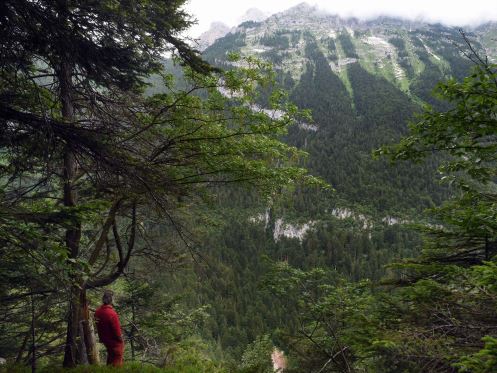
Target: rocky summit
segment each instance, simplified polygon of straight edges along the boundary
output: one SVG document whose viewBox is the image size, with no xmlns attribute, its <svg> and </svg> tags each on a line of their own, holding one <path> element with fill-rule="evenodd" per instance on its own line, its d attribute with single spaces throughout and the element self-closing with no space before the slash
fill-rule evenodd
<svg viewBox="0 0 497 373">
<path fill-rule="evenodd" d="M 272 61 L 277 70 L 290 73 L 293 79 L 298 80 L 309 62 L 308 47 L 311 44 L 316 46 L 326 59 L 332 71 L 337 74 L 352 95 L 347 66 L 358 64 L 370 73 L 384 78 L 416 99 L 429 100 L 427 92 L 418 92 L 415 86 L 417 81 L 430 77 L 431 83 L 435 74 L 439 79 L 450 76 L 463 77 L 467 68 L 463 51 L 467 46 L 459 30 L 463 30 L 476 49 L 493 61 L 497 61 L 497 24 L 490 23 L 474 27 L 450 27 L 439 24 L 430 24 L 420 21 L 383 17 L 367 20 L 340 17 L 317 7 L 302 3 L 283 12 L 275 14 L 260 22 L 246 21 L 230 31 L 224 38 L 218 39 L 214 49 L 235 50 L 239 51 L 244 55 L 253 55 Z M 224 58 L 218 52 L 209 54 L 219 62 Z"/>
</svg>

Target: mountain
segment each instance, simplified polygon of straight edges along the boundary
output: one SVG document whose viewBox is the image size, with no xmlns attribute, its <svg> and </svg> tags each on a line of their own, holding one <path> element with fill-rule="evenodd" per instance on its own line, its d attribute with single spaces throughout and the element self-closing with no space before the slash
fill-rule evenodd
<svg viewBox="0 0 497 373">
<path fill-rule="evenodd" d="M 485 48 L 485 52 L 491 62 L 497 63 L 497 22 L 489 22 L 475 28 L 475 31 L 479 36 L 483 46 Z"/>
<path fill-rule="evenodd" d="M 432 97 L 432 90 L 437 81 L 451 77 L 460 79 L 467 75 L 472 64 L 462 53 L 467 46 L 458 28 L 401 19 L 382 17 L 370 20 L 345 19 L 304 3 L 282 12 L 275 14 L 261 22 L 245 22 L 217 41 L 204 52 L 205 57 L 213 63 L 228 67 L 227 52 L 234 51 L 271 61 L 277 73 L 280 85 L 289 91 L 292 99 L 299 107 L 312 110 L 315 126 L 291 130 L 289 141 L 307 150 L 311 155 L 308 164 L 312 171 L 323 177 L 336 188 L 340 197 L 346 200 L 347 207 L 357 204 L 388 213 L 426 208 L 438 203 L 447 195 L 434 179 L 435 163 L 429 167 L 401 166 L 391 167 L 371 159 L 371 151 L 383 144 L 394 142 L 406 133 L 408 123 L 426 102 L 444 109 L 444 104 Z M 497 31 L 496 24 L 488 24 L 465 32 L 476 51 L 491 53 L 489 59 L 496 58 L 494 37 Z"/>
<path fill-rule="evenodd" d="M 264 278 L 272 270 L 268 261 L 286 263 L 295 268 L 307 270 L 319 267 L 335 270 L 348 279 L 355 281 L 363 279 L 378 281 L 393 270 L 384 265 L 419 254 L 421 237 L 408 223 L 427 223 L 421 216 L 424 209 L 438 205 L 452 194 L 450 188 L 439 184 L 436 171 L 440 158 L 432 157 L 424 164 L 402 163 L 392 165 L 384 159 L 374 160 L 371 153 L 381 145 L 396 142 L 407 133 L 407 125 L 427 102 L 442 111 L 448 105 L 435 99 L 431 93 L 437 81 L 451 77 L 460 79 L 468 74 L 472 64 L 461 52 L 466 43 L 456 27 L 384 17 L 369 20 L 345 19 L 304 3 L 266 18 L 246 20 L 213 42 L 202 54 L 212 63 L 227 69 L 234 67 L 227 57 L 227 52 L 234 51 L 272 61 L 275 70 L 277 83 L 288 91 L 291 100 L 303 109 L 311 109 L 313 122 L 291 128 L 284 140 L 310 153 L 303 165 L 332 185 L 336 192 L 295 188 L 269 201 L 260 199 L 245 190 L 220 188 L 217 192 L 219 205 L 214 225 L 202 227 L 206 234 L 198 239 L 200 252 L 208 265 L 195 267 L 195 276 L 179 276 L 168 285 L 179 289 L 192 305 L 210 305 L 210 315 L 202 332 L 227 356 L 239 360 L 245 347 L 259 336 L 269 334 L 276 338 L 280 329 L 298 331 L 298 312 L 292 300 L 276 299 L 263 289 Z M 465 31 L 473 47 L 495 60 L 497 53 L 497 24 L 489 23 Z M 261 90 L 258 107 L 267 108 L 270 91 Z"/>
<path fill-rule="evenodd" d="M 201 52 L 211 45 L 218 39 L 226 35 L 231 30 L 229 26 L 221 22 L 213 22 L 208 30 L 201 34 L 198 39 L 198 47 Z"/>
<path fill-rule="evenodd" d="M 261 22 L 268 18 L 269 16 L 268 14 L 256 8 L 250 8 L 239 18 L 238 22 L 239 24 L 250 21 L 257 22 Z"/>
<path fill-rule="evenodd" d="M 235 30 L 222 22 L 213 22 L 208 30 L 201 34 L 198 38 L 198 47 L 201 52 L 211 45 L 218 39 L 224 36 L 233 30 Z M 250 8 L 240 17 L 239 17 L 238 21 L 240 24 L 246 22 L 259 22 L 264 21 L 269 15 L 256 8 Z"/>
<path fill-rule="evenodd" d="M 205 241 L 205 253 L 217 267 L 209 280 L 203 283 L 199 292 L 201 301 L 212 304 L 213 320 L 208 332 L 225 350 L 239 353 L 246 343 L 281 326 L 296 326 L 295 310 L 260 292 L 259 285 L 267 270 L 262 255 L 304 270 L 318 267 L 333 268 L 351 280 L 367 278 L 377 280 L 386 274 L 385 264 L 416 255 L 420 247 L 420 236 L 405 223 L 423 223 L 421 215 L 426 208 L 438 205 L 452 194 L 450 188 L 439 184 L 436 171 L 440 158 L 432 157 L 424 164 L 402 163 L 392 165 L 383 159 L 372 159 L 372 151 L 382 145 L 396 142 L 407 133 L 407 125 L 427 102 L 442 111 L 447 105 L 433 97 L 432 90 L 438 81 L 452 77 L 461 79 L 468 74 L 472 65 L 463 52 L 467 46 L 458 28 L 394 18 L 384 17 L 369 20 L 345 19 L 304 3 L 260 21 L 246 21 L 218 39 L 204 51 L 204 57 L 212 63 L 228 69 L 233 67 L 226 54 L 233 51 L 271 61 L 274 67 L 278 84 L 289 92 L 290 99 L 301 108 L 312 110 L 313 123 L 292 127 L 284 140 L 310 153 L 304 165 L 333 186 L 335 192 L 300 189 L 290 191 L 269 203 L 240 191 L 220 191 L 219 201 L 229 201 L 223 208 L 224 221 Z M 474 49 L 495 60 L 497 26 L 491 23 L 465 31 Z M 261 90 L 259 107 L 268 106 L 269 91 Z"/>
<path fill-rule="evenodd" d="M 383 77 L 404 92 L 427 99 L 426 92 L 420 92 L 414 83 L 417 78 L 424 78 L 428 70 L 435 70 L 439 77 L 450 75 L 462 77 L 468 64 L 453 43 L 463 43 L 457 28 L 444 26 L 440 24 L 433 25 L 422 22 L 383 17 L 365 21 L 354 18 L 344 19 L 313 6 L 303 3 L 280 13 L 275 14 L 263 21 L 248 22 L 231 31 L 230 39 L 236 38 L 241 45 L 225 43 L 225 49 L 239 49 L 244 55 L 254 55 L 272 60 L 276 68 L 291 73 L 292 78 L 299 79 L 309 60 L 305 50 L 311 41 L 315 43 L 326 59 L 333 71 L 347 87 L 351 94 L 347 71 L 349 65 L 358 64 L 370 74 Z M 477 41 L 485 43 L 491 58 L 495 58 L 497 27 L 495 23 L 490 23 L 468 31 L 469 37 L 476 37 Z"/>
</svg>

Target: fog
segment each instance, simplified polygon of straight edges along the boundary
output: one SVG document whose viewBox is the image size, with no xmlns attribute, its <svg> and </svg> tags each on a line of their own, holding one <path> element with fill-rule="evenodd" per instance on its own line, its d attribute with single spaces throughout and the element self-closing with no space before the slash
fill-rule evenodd
<svg viewBox="0 0 497 373">
<path fill-rule="evenodd" d="M 447 25 L 460 26 L 473 26 L 490 21 L 497 21 L 497 7 L 494 0 L 474 0 L 470 1 L 454 0 L 413 0 L 409 1 L 399 0 L 311 0 L 308 4 L 317 6 L 321 9 L 333 14 L 337 14 L 343 17 L 356 17 L 362 19 L 369 19 L 382 15 L 434 22 L 440 22 Z M 244 13 L 250 8 L 257 8 L 269 15 L 285 10 L 302 2 L 302 0 L 247 0 L 243 1 L 225 0 L 190 0 L 184 9 L 199 22 L 189 30 L 188 35 L 195 37 L 209 28 L 212 22 L 220 21 L 230 26 L 234 26 L 241 22 Z"/>
</svg>

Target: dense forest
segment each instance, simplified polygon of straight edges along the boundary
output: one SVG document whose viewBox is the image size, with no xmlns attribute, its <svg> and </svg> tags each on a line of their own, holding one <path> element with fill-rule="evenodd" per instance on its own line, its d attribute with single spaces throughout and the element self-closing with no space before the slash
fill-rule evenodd
<svg viewBox="0 0 497 373">
<path fill-rule="evenodd" d="M 386 75 L 372 73 L 353 34 L 341 32 L 334 38 L 319 38 L 311 32 L 290 30 L 266 31 L 256 41 L 266 48 L 258 58 L 245 54 L 247 32 L 261 26 L 261 22 L 246 22 L 200 54 L 182 36 L 193 22 L 183 9 L 185 1 L 60 1 L 7 0 L 0 4 L 0 162 L 0 372 L 102 371 L 108 349 L 98 339 L 94 315 L 105 289 L 112 290 L 124 341 L 124 372 L 211 372 L 266 373 L 275 371 L 273 359 L 281 357 L 284 372 L 493 372 L 497 370 L 497 289 L 496 186 L 497 70 L 473 36 L 440 26 L 388 38 L 406 78 L 399 87 Z M 297 45 L 305 64 L 299 77 L 281 67 Z M 446 64 L 437 64 L 434 49 Z"/>
</svg>

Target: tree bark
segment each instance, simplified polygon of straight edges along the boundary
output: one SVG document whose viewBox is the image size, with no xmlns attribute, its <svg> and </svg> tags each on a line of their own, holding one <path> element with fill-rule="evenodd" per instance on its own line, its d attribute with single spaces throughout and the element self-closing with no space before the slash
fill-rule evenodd
<svg viewBox="0 0 497 373">
<path fill-rule="evenodd" d="M 35 320 L 35 308 L 34 297 L 35 296 L 31 295 L 31 335 L 32 339 L 31 352 L 31 372 L 34 373 L 36 372 L 37 365 L 36 356 L 36 341 Z"/>
<path fill-rule="evenodd" d="M 87 301 L 85 300 L 83 311 L 84 311 L 82 322 L 84 339 L 86 350 L 86 358 L 89 364 L 95 365 L 99 365 L 99 356 L 93 324 L 93 318 L 89 311 L 89 306 Z"/>
<path fill-rule="evenodd" d="M 132 361 L 136 360 L 135 359 L 135 348 L 134 343 L 136 319 L 135 310 L 135 306 L 134 299 L 132 299 L 132 323 L 130 337 L 130 341 L 131 351 Z"/>
<path fill-rule="evenodd" d="M 23 355 L 30 337 L 31 335 L 31 329 L 29 329 L 24 338 L 20 348 L 17 355 L 15 362 L 16 364 L 20 364 L 22 360 Z"/>
<path fill-rule="evenodd" d="M 83 282 L 76 277 L 72 279 L 73 284 L 70 291 L 69 302 L 69 310 L 64 359 L 63 363 L 64 367 L 73 367 L 87 360 L 85 351 L 88 350 L 85 339 L 80 326 L 82 320 L 84 322 L 84 308 L 86 300 L 86 290 Z M 60 93 L 60 100 L 62 105 L 61 112 L 64 122 L 71 124 L 74 120 L 73 87 L 72 76 L 74 68 L 69 56 L 63 56 L 58 73 L 58 77 Z M 69 142 L 65 149 L 63 165 L 63 203 L 65 207 L 70 208 L 76 207 L 78 203 L 78 194 L 74 184 L 76 180 L 78 169 L 76 157 Z M 78 259 L 79 253 L 82 227 L 80 221 L 74 221 L 72 225 L 65 231 L 65 241 L 69 259 Z M 74 268 L 76 274 L 79 268 Z M 70 264 L 75 266 L 78 264 L 72 263 Z"/>
<path fill-rule="evenodd" d="M 66 337 L 65 352 L 64 357 L 63 366 L 68 368 L 76 366 L 79 362 L 79 354 L 78 337 L 79 333 L 80 309 L 78 290 L 76 286 L 72 286 L 71 291 L 69 302 L 69 313 Z"/>
</svg>

